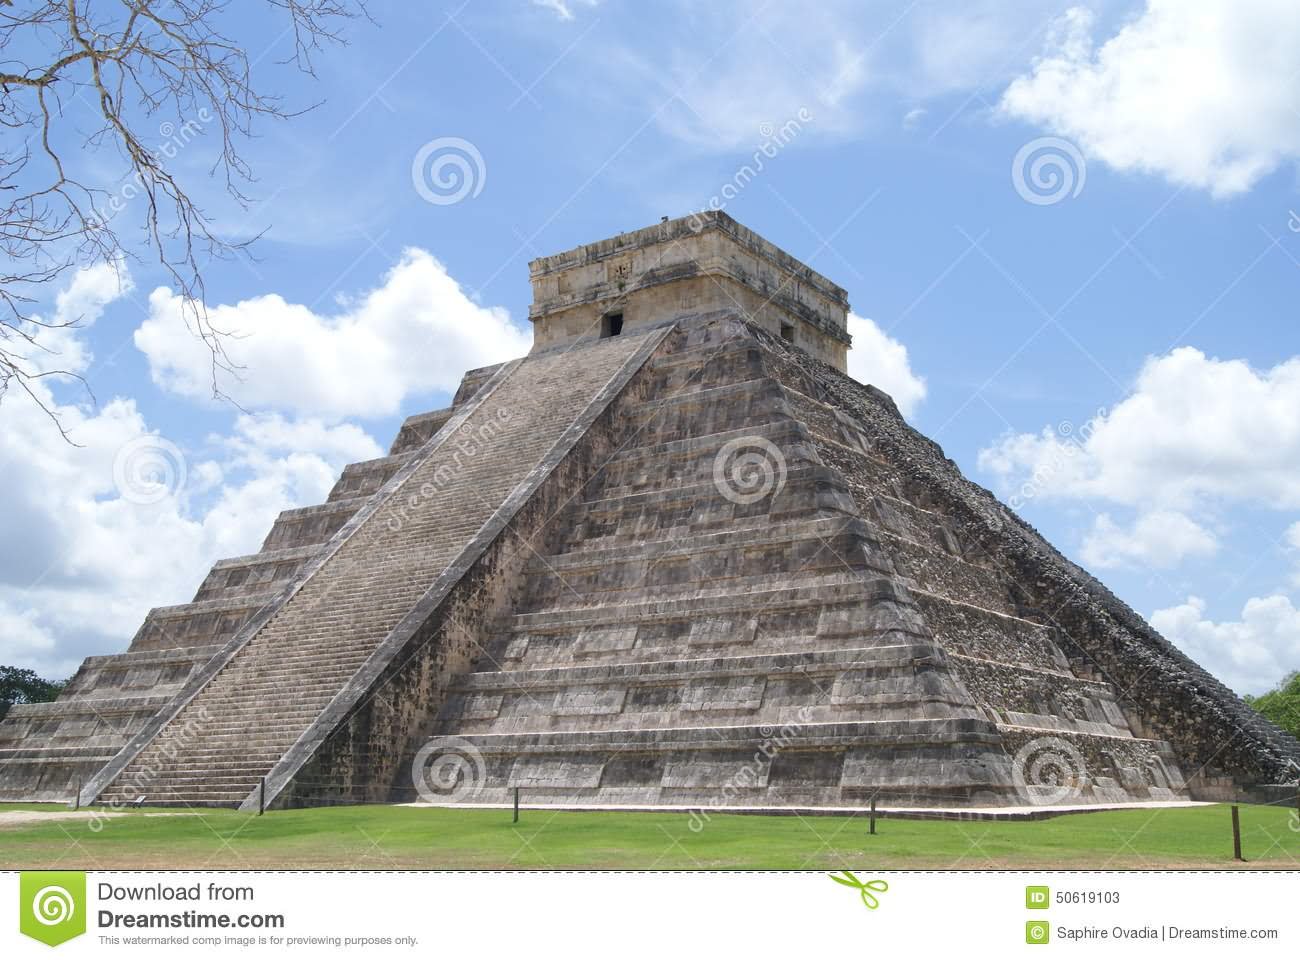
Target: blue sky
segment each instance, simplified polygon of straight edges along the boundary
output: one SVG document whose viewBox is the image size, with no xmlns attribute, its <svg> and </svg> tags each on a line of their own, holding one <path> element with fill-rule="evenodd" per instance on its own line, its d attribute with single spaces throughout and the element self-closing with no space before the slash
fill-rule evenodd
<svg viewBox="0 0 1300 960">
<path fill-rule="evenodd" d="M 850 369 L 896 394 L 913 424 L 936 439 L 971 478 L 1015 502 L 1022 515 L 1240 692 L 1260 692 L 1300 665 L 1300 215 L 1300 10 L 1271 0 L 1081 4 L 1000 0 L 808 4 L 502 0 L 475 4 L 372 2 L 373 23 L 348 26 L 349 46 L 322 51 L 314 80 L 277 64 L 291 49 L 273 17 L 233 24 L 269 85 L 312 112 L 265 126 L 242 149 L 258 177 L 245 210 L 209 178 L 211 127 L 178 152 L 175 164 L 222 233 L 260 237 L 255 262 L 219 261 L 206 267 L 207 306 L 239 339 L 244 380 L 225 384 L 243 409 L 210 400 L 205 369 L 163 275 L 144 250 L 125 281 L 91 265 L 44 298 L 41 315 L 84 318 L 58 347 L 79 362 L 99 405 L 65 381 L 47 386 L 82 447 L 68 448 L 13 394 L 0 403 L 0 464 L 15 494 L 3 524 L 9 559 L 0 562 L 0 659 L 66 675 L 85 654 L 122 649 L 150 605 L 187 601 L 214 558 L 255 551 L 278 510 L 321 500 L 341 465 L 385 451 L 403 416 L 445 405 L 461 371 L 527 350 L 528 259 L 701 208 L 725 193 L 727 212 L 849 289 L 859 341 Z M 83 160 L 110 190 L 123 173 L 112 155 Z M 157 498 L 130 485 L 139 464 L 168 481 Z M 454 155 L 470 180 L 437 181 Z"/>
</svg>

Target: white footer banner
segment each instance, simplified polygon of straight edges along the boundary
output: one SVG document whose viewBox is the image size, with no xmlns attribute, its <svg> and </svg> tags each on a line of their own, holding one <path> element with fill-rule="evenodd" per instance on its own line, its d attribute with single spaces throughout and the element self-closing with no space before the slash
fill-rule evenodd
<svg viewBox="0 0 1300 960">
<path fill-rule="evenodd" d="M 1300 947 L 1299 872 L 1060 872 L 858 872 L 444 872 L 27 872 L 2 875 L 10 919 L 0 940 L 0 957 L 90 957 L 194 957 L 272 954 L 307 957 L 353 955 L 388 957 L 470 954 L 500 957 L 552 954 L 570 957 L 671 958 L 712 954 L 752 957 L 837 957 L 894 950 L 970 957 L 1019 955 L 1172 956 L 1295 956 Z"/>
</svg>

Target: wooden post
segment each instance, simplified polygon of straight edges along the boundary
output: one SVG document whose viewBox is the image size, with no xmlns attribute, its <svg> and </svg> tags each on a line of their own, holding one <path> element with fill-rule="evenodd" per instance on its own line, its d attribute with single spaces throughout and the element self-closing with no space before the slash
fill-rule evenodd
<svg viewBox="0 0 1300 960">
<path fill-rule="evenodd" d="M 870 835 L 876 835 L 876 821 L 877 817 L 876 804 L 876 798 L 873 796 L 870 802 L 869 829 Z"/>
<path fill-rule="evenodd" d="M 1240 828 L 1239 809 L 1237 805 L 1233 805 L 1231 809 L 1233 836 L 1234 860 L 1244 862 L 1244 858 L 1242 854 L 1242 848 Z"/>
<path fill-rule="evenodd" d="M 516 786 L 513 793 L 513 822 L 518 824 L 519 818 L 520 787 Z"/>
<path fill-rule="evenodd" d="M 80 775 L 78 775 L 76 785 L 76 792 L 74 796 L 74 810 L 80 810 L 80 794 L 82 786 L 82 779 Z"/>
<path fill-rule="evenodd" d="M 259 783 L 259 816 L 263 815 L 265 808 L 265 777 L 261 777 Z"/>
</svg>

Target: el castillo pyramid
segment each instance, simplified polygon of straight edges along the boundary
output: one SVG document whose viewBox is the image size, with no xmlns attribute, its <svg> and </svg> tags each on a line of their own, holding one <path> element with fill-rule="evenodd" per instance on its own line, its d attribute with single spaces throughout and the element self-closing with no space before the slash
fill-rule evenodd
<svg viewBox="0 0 1300 960">
<path fill-rule="evenodd" d="M 846 292 L 720 212 L 659 224 L 532 262 L 534 349 L 526 358 L 467 373 L 450 408 L 409 417 L 385 458 L 347 466 L 325 503 L 281 513 L 258 553 L 217 562 L 190 603 L 153 609 L 124 653 L 88 658 L 57 702 L 15 707 L 0 728 L 0 799 L 259 807 L 440 798 L 459 803 L 506 803 L 518 788 L 529 804 L 771 808 L 1015 806 L 1269 797 L 1297 778 L 1300 745 L 1260 717 L 943 456 L 941 449 L 907 425 L 888 396 L 847 376 Z"/>
</svg>

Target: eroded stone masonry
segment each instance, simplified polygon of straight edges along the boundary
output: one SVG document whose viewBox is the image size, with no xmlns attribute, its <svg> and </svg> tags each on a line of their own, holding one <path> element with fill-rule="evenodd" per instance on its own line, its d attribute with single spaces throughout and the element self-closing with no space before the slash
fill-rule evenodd
<svg viewBox="0 0 1300 960">
<path fill-rule="evenodd" d="M 152 610 L 125 653 L 88 658 L 57 702 L 16 707 L 0 727 L 0 798 L 219 805 L 298 805 L 369 801 L 507 802 L 518 787 L 530 803 L 668 805 L 690 808 L 1010 805 L 1268 797 L 1300 773 L 1300 745 L 1257 715 L 908 427 L 886 395 L 845 375 L 848 304 L 843 290 L 720 212 L 672 221 L 533 262 L 535 350 L 527 357 L 467 375 L 450 408 L 408 418 L 387 457 L 346 467 L 325 504 L 283 512 L 257 554 L 216 563 L 191 603 Z"/>
</svg>

